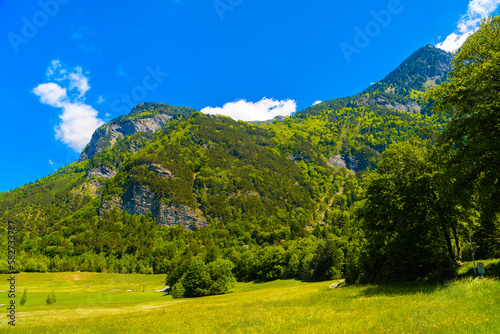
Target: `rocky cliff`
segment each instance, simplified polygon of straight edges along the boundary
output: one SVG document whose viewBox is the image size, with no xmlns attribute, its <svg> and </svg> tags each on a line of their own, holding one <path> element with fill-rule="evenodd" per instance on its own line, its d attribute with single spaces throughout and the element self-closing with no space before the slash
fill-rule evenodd
<svg viewBox="0 0 500 334">
<path fill-rule="evenodd" d="M 129 114 L 119 117 L 104 125 L 95 131 L 89 144 L 84 149 L 79 159 L 79 162 L 87 160 L 111 147 L 120 139 L 136 133 L 151 133 L 160 130 L 167 122 L 173 118 L 191 115 L 195 110 L 190 108 L 182 107 L 177 107 L 165 104 L 153 103 L 142 103 L 132 109 Z M 130 151 L 134 152 L 133 147 Z"/>
<path fill-rule="evenodd" d="M 111 147 L 121 138 L 140 132 L 148 133 L 155 132 L 162 128 L 173 116 L 162 114 L 153 117 L 121 122 L 117 124 L 107 124 L 103 126 L 94 133 L 90 142 L 85 148 L 82 153 L 79 160 L 80 162 L 89 159 Z"/>
<path fill-rule="evenodd" d="M 99 210 L 99 215 L 101 216 L 114 209 L 124 210 L 131 215 L 139 214 L 144 215 L 151 213 L 158 225 L 167 226 L 172 226 L 181 225 L 186 229 L 193 230 L 207 226 L 209 223 L 201 218 L 201 212 L 184 205 L 172 204 L 167 204 L 146 186 L 141 184 L 132 183 L 122 196 L 117 196 L 103 201 Z M 163 178 L 174 178 L 171 172 L 160 164 L 151 164 L 148 169 Z"/>
</svg>

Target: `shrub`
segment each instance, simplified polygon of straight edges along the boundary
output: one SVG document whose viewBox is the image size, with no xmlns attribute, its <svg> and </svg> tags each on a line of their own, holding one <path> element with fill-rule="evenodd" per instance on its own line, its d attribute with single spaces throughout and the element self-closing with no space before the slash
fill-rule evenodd
<svg viewBox="0 0 500 334">
<path fill-rule="evenodd" d="M 185 289 L 181 282 L 177 282 L 172 288 L 172 293 L 173 299 L 176 299 L 183 298 L 185 293 Z"/>
<path fill-rule="evenodd" d="M 234 268 L 234 264 L 229 260 L 225 260 L 219 259 L 208 264 L 208 269 L 211 280 L 210 293 L 212 295 L 223 294 L 228 292 L 234 285 L 236 281 L 232 273 L 232 269 Z"/>
<path fill-rule="evenodd" d="M 57 298 L 55 293 L 53 290 L 48 296 L 46 300 L 47 305 L 55 304 L 57 302 Z"/>
<path fill-rule="evenodd" d="M 198 297 L 205 296 L 210 294 L 209 290 L 212 282 L 206 265 L 201 260 L 197 260 L 191 264 L 186 273 L 181 279 L 181 281 L 185 289 L 185 297 Z"/>
<path fill-rule="evenodd" d="M 24 290 L 20 303 L 21 306 L 24 306 L 27 300 L 27 289 L 24 289 Z"/>
</svg>

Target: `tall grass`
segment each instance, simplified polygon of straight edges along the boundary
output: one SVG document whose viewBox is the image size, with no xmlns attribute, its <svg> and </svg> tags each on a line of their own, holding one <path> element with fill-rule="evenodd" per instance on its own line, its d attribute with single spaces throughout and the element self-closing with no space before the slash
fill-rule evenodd
<svg viewBox="0 0 500 334">
<path fill-rule="evenodd" d="M 329 289 L 331 282 L 308 283 L 291 280 L 262 283 L 238 283 L 230 294 L 192 299 L 174 300 L 169 296 L 151 290 L 163 288 L 163 276 L 96 274 L 79 281 L 71 277 L 76 273 L 48 274 L 18 274 L 19 286 L 28 288 L 29 298 L 25 307 L 18 307 L 18 316 L 15 330 L 21 333 L 500 333 L 500 282 L 492 278 L 478 279 L 466 278 L 445 284 L 417 284 L 346 286 L 336 289 Z M 47 306 L 44 301 L 48 293 L 54 289 L 58 297 L 57 304 Z M 6 333 L 9 329 L 5 318 L 0 323 L 0 331 Z M 6 294 L 2 293 L 1 304 L 6 302 Z M 146 292 L 142 292 L 143 281 L 146 285 Z M 89 280 L 94 283 L 86 289 Z"/>
</svg>

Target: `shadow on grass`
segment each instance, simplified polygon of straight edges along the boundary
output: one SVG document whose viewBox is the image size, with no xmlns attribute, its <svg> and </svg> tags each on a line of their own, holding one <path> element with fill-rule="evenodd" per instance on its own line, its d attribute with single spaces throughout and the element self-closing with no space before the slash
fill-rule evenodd
<svg viewBox="0 0 500 334">
<path fill-rule="evenodd" d="M 254 284 L 259 284 L 275 282 L 279 281 L 283 282 L 287 282 L 306 283 L 315 283 L 324 282 L 326 281 L 321 281 L 308 279 L 302 280 L 298 278 L 281 278 L 283 279 L 277 278 L 279 279 L 268 280 L 262 279 L 258 279 L 251 281 L 250 282 Z"/>
<path fill-rule="evenodd" d="M 500 260 L 488 260 L 482 261 L 480 260 L 476 262 L 476 271 L 477 269 L 477 262 L 483 262 L 484 264 L 486 274 L 484 275 L 487 277 L 500 277 Z M 464 264 L 464 266 L 459 271 L 458 278 L 473 277 L 474 277 L 474 270 L 472 262 L 468 262 Z M 480 274 L 476 275 L 480 276 Z"/>
<path fill-rule="evenodd" d="M 440 289 L 446 288 L 448 284 L 444 283 L 428 281 L 413 281 L 415 282 L 395 283 L 376 285 L 366 285 L 364 290 L 361 293 L 362 296 L 372 296 L 383 295 L 388 296 L 395 295 L 393 296 L 422 293 L 428 294 Z M 484 263 L 486 273 L 485 277 L 500 277 L 500 260 L 496 259 L 497 260 L 491 260 L 477 261 Z M 474 271 L 472 262 L 464 262 L 463 266 L 458 271 L 456 279 L 459 280 L 469 277 L 474 278 Z"/>
<path fill-rule="evenodd" d="M 365 289 L 362 290 L 360 295 L 365 297 L 378 296 L 382 295 L 385 296 L 396 296 L 416 294 L 430 294 L 446 286 L 447 285 L 442 283 L 420 282 L 408 282 L 404 283 L 398 283 L 375 285 L 367 285 Z"/>
</svg>

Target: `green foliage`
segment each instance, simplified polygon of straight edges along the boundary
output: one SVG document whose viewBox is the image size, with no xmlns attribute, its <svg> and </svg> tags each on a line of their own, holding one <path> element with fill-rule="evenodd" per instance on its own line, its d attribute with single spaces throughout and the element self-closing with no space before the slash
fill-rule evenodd
<svg viewBox="0 0 500 334">
<path fill-rule="evenodd" d="M 46 299 L 46 304 L 48 305 L 55 304 L 57 302 L 57 298 L 54 290 L 53 292 L 52 290 L 51 294 L 50 292 Z"/>
<path fill-rule="evenodd" d="M 451 115 L 451 122 L 442 136 L 440 145 L 449 151 L 450 157 L 447 168 L 451 179 L 455 181 L 455 191 L 461 195 L 461 203 L 465 208 L 480 211 L 480 227 L 474 230 L 474 239 L 478 241 L 478 255 L 486 257 L 500 256 L 500 235 L 499 208 L 500 192 L 498 185 L 500 178 L 498 163 L 500 156 L 500 98 L 499 94 L 500 56 L 500 16 L 495 16 L 483 21 L 478 31 L 467 40 L 455 56 L 448 80 L 427 94 L 426 100 L 432 103 L 432 108 L 437 112 Z"/>
<path fill-rule="evenodd" d="M 184 107 L 180 107 L 172 106 L 167 104 L 153 103 L 141 103 L 133 108 L 131 112 L 128 114 L 117 118 L 108 123 L 110 125 L 117 124 L 126 121 L 135 121 L 133 120 L 148 118 L 163 114 L 174 116 L 182 116 L 187 117 L 191 115 L 195 110 L 191 108 Z"/>
<path fill-rule="evenodd" d="M 180 281 L 185 290 L 184 297 L 198 297 L 205 296 L 210 294 L 211 278 L 206 266 L 201 260 L 195 260 L 189 267 L 186 272 L 183 276 Z"/>
<path fill-rule="evenodd" d="M 21 306 L 24 306 L 26 304 L 28 296 L 27 291 L 27 289 L 24 289 L 24 290 L 20 303 Z"/>
<path fill-rule="evenodd" d="M 411 97 L 415 90 L 422 92 L 430 86 L 434 86 L 445 80 L 447 74 L 450 68 L 450 63 L 453 55 L 429 45 L 418 50 L 407 59 L 399 66 L 382 80 L 369 87 L 362 93 L 385 92 L 392 92 L 400 96 L 407 97 Z"/>
<path fill-rule="evenodd" d="M 362 222 L 366 240 L 366 247 L 361 256 L 361 280 L 368 282 L 387 282 L 401 280 L 405 281 L 432 276 L 434 278 L 448 278 L 454 275 L 453 262 L 455 258 L 453 251 L 447 253 L 447 243 L 451 248 L 450 232 L 445 223 L 448 219 L 441 203 L 439 182 L 436 176 L 439 170 L 431 162 L 433 150 L 417 142 L 395 144 L 384 152 L 378 169 L 368 176 L 366 182 L 366 200 L 356 213 Z M 435 270 L 442 270 L 438 274 Z"/>
<path fill-rule="evenodd" d="M 196 258 L 191 264 L 181 278 L 177 281 L 173 287 L 172 294 L 174 298 L 191 297 L 200 297 L 210 295 L 215 295 L 227 293 L 236 282 L 232 272 L 234 266 L 232 262 L 228 260 L 219 259 L 206 265 L 201 258 Z"/>
<path fill-rule="evenodd" d="M 314 263 L 314 273 L 313 275 L 314 279 L 321 281 L 326 280 L 340 279 L 343 275 L 342 271 L 343 265 L 344 253 L 334 240 L 329 239 L 324 242 L 321 242 L 318 246 L 313 259 Z"/>
<path fill-rule="evenodd" d="M 19 241 L 23 241 L 25 236 L 29 236 L 36 237 L 41 234 L 45 234 L 50 226 L 55 222 L 60 220 L 62 217 L 66 217 L 87 204 L 92 198 L 87 192 L 80 191 L 84 183 L 83 177 L 86 164 L 82 163 L 79 164 L 74 163 L 62 168 L 53 174 L 40 180 L 35 183 L 26 185 L 14 190 L 0 194 L 0 224 L 5 230 L 9 221 L 15 222 L 18 230 Z"/>
<path fill-rule="evenodd" d="M 352 97 L 324 102 L 284 119 L 275 120 L 258 125 L 235 121 L 226 117 L 205 115 L 188 108 L 146 103 L 136 106 L 131 113 L 111 121 L 110 125 L 150 118 L 162 114 L 174 116 L 161 130 L 154 133 L 137 133 L 117 140 L 102 127 L 96 133 L 103 141 L 98 154 L 85 162 L 75 163 L 34 184 L 0 195 L 0 222 L 4 228 L 10 219 L 20 224 L 19 259 L 23 270 L 31 272 L 88 271 L 124 273 L 162 273 L 177 296 L 197 296 L 227 292 L 235 276 L 239 281 L 291 278 L 307 280 L 326 280 L 348 275 L 353 282 L 362 275 L 364 237 L 361 225 L 353 211 L 363 198 L 362 178 L 378 165 L 382 152 L 392 145 L 415 137 L 427 139 L 444 128 L 444 116 L 440 119 L 416 112 L 419 108 L 414 101 L 422 92 L 422 80 L 432 75 L 441 76 L 447 58 L 437 51 L 428 48 L 403 65 L 402 69 L 383 82 L 388 86 Z M 186 207 L 210 224 L 206 228 L 189 231 L 179 226 L 159 226 L 152 215 L 131 215 L 135 210 L 134 193 L 135 189 L 147 189 L 152 195 L 152 213 L 158 217 L 158 207 Z M 473 212 L 468 208 L 457 209 L 455 201 L 446 205 L 439 201 L 450 214 L 442 217 L 455 217 L 457 212 Z M 454 219 L 443 227 L 448 231 L 464 233 L 458 227 L 468 225 Z M 414 80 L 408 76 L 425 68 L 426 72 Z M 439 190 L 439 198 L 444 198 L 449 191 Z M 109 179 L 92 175 L 103 171 Z M 435 181 L 435 176 L 426 170 L 429 180 Z M 435 214 L 428 214 L 434 223 L 437 219 Z M 2 232 L 2 243 L 7 235 Z"/>
<path fill-rule="evenodd" d="M 185 289 L 182 283 L 183 282 L 177 282 L 172 288 L 171 294 L 172 294 L 173 299 L 179 299 L 184 297 L 185 293 Z"/>
<path fill-rule="evenodd" d="M 227 293 L 233 287 L 236 282 L 236 280 L 233 275 L 232 270 L 234 267 L 234 265 L 230 260 L 219 259 L 208 264 L 208 271 L 212 282 L 210 286 L 209 295 L 215 295 Z"/>
</svg>

